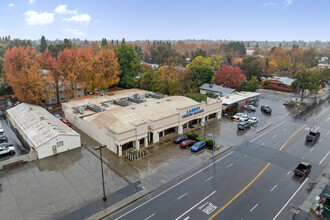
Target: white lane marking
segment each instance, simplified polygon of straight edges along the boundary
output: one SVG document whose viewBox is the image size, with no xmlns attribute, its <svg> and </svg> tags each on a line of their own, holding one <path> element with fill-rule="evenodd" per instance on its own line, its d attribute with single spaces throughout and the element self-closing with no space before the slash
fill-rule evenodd
<svg viewBox="0 0 330 220">
<path fill-rule="evenodd" d="M 312 147 L 310 151 L 313 151 L 314 149 L 314 147 Z"/>
<path fill-rule="evenodd" d="M 286 174 L 288 175 L 292 172 L 290 171 Z"/>
<path fill-rule="evenodd" d="M 319 128 L 320 127 L 316 127 L 315 130 L 317 131 Z"/>
<path fill-rule="evenodd" d="M 257 204 L 249 211 L 251 212 L 259 205 Z"/>
<path fill-rule="evenodd" d="M 276 184 L 270 191 L 273 191 L 277 186 Z"/>
<path fill-rule="evenodd" d="M 319 142 L 322 142 L 324 140 L 322 139 L 321 138 Z"/>
<path fill-rule="evenodd" d="M 206 182 L 213 178 L 213 176 L 211 176 L 211 177 L 205 180 L 204 182 Z"/>
<path fill-rule="evenodd" d="M 261 144 L 262 146 L 266 144 L 264 143 Z"/>
<path fill-rule="evenodd" d="M 185 215 L 201 203 L 207 199 L 215 193 L 217 191 L 214 191 L 206 197 L 195 205 L 189 209 L 184 213 L 175 219 L 177 220 L 181 218 L 181 217 Z"/>
<path fill-rule="evenodd" d="M 144 219 L 147 220 L 154 216 L 155 214 L 154 212 L 153 214 L 146 218 Z"/>
<path fill-rule="evenodd" d="M 248 142 L 252 142 L 256 140 L 262 136 L 266 134 L 276 128 L 282 124 L 286 122 L 287 121 L 284 121 L 282 122 L 271 129 L 264 133 L 258 136 L 250 141 Z"/>
<path fill-rule="evenodd" d="M 328 155 L 330 152 L 329 150 L 328 152 L 323 158 L 320 162 L 319 165 L 321 165 L 321 164 Z"/>
<path fill-rule="evenodd" d="M 328 133 L 327 131 L 327 135 L 329 135 L 330 134 L 330 130 Z"/>
<path fill-rule="evenodd" d="M 180 199 L 189 193 L 186 193 L 177 198 L 178 201 Z"/>
<path fill-rule="evenodd" d="M 286 128 L 284 129 L 282 130 L 285 131 L 288 129 Z"/>
<path fill-rule="evenodd" d="M 234 163 L 231 163 L 231 164 L 227 166 L 227 168 L 231 167 Z"/>
<path fill-rule="evenodd" d="M 191 217 L 188 216 L 183 220 L 187 220 Z"/>
<path fill-rule="evenodd" d="M 144 205 L 157 198 L 163 194 L 174 188 L 187 180 L 191 178 L 199 173 L 203 171 L 209 167 L 225 158 L 230 155 L 234 153 L 233 151 L 212 163 L 200 170 L 188 177 L 174 185 L 166 190 L 165 190 L 159 194 L 143 203 L 136 207 L 123 214 L 114 220 L 117 220 L 123 217 L 139 208 Z"/>
<path fill-rule="evenodd" d="M 243 156 L 247 156 L 247 154 L 246 154 Z"/>
<path fill-rule="evenodd" d="M 274 138 L 278 136 L 276 135 L 275 134 L 272 138 L 274 139 Z"/>
<path fill-rule="evenodd" d="M 330 120 L 330 117 L 329 117 L 325 120 L 326 122 Z"/>
<path fill-rule="evenodd" d="M 288 204 L 297 193 L 306 182 L 308 179 L 307 177 L 306 179 L 296 191 L 287 202 L 278 213 L 273 219 L 274 220 L 276 219 Z"/>
</svg>

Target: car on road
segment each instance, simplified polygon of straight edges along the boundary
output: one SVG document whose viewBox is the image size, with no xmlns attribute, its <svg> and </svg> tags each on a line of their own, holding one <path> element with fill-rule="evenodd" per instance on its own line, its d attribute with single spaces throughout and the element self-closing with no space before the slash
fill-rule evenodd
<svg viewBox="0 0 330 220">
<path fill-rule="evenodd" d="M 6 143 L 2 143 L 1 142 L 0 147 L 8 147 L 13 146 L 13 144 L 9 142 L 4 142 Z"/>
<path fill-rule="evenodd" d="M 70 127 L 72 126 L 70 122 L 66 119 L 62 118 L 63 119 L 60 119 L 63 123 Z"/>
<path fill-rule="evenodd" d="M 0 135 L 3 135 L 4 134 L 4 130 L 0 124 Z"/>
<path fill-rule="evenodd" d="M 314 143 L 315 142 L 319 139 L 320 135 L 320 132 L 317 131 L 313 129 L 312 129 L 308 132 L 310 133 L 306 135 L 306 142 L 310 142 Z"/>
<path fill-rule="evenodd" d="M 0 143 L 8 142 L 8 138 L 6 136 L 2 135 L 0 137 Z"/>
<path fill-rule="evenodd" d="M 182 136 L 178 136 L 173 139 L 173 142 L 177 144 L 180 143 L 185 140 L 189 138 L 185 135 L 184 136 L 180 135 Z"/>
<path fill-rule="evenodd" d="M 248 121 L 244 121 L 240 122 L 237 126 L 237 128 L 240 130 L 244 130 L 248 128 L 250 128 L 251 125 L 250 124 Z"/>
<path fill-rule="evenodd" d="M 0 146 L 0 155 L 2 155 L 10 153 L 11 155 L 15 154 L 15 148 L 13 146 L 3 147 L 5 146 Z"/>
<path fill-rule="evenodd" d="M 298 166 L 294 169 L 294 174 L 300 176 L 304 177 L 308 176 L 308 175 L 311 171 L 312 165 L 310 163 L 304 162 L 300 162 Z"/>
<path fill-rule="evenodd" d="M 187 139 L 185 140 L 180 143 L 180 147 L 183 148 L 187 148 L 191 146 L 195 143 L 196 143 L 196 141 L 191 139 Z"/>
<path fill-rule="evenodd" d="M 203 149 L 204 147 L 205 149 L 206 143 L 204 141 L 200 141 L 196 143 L 191 147 L 191 151 L 193 152 L 197 152 Z"/>
<path fill-rule="evenodd" d="M 63 118 L 58 114 L 53 115 L 58 119 L 61 120 Z"/>
<path fill-rule="evenodd" d="M 253 105 L 247 105 L 243 107 L 245 108 L 244 109 L 248 111 L 256 111 L 256 107 Z"/>
<path fill-rule="evenodd" d="M 261 107 L 261 111 L 265 111 L 263 112 L 270 114 L 272 113 L 272 110 L 270 106 L 266 105 L 262 105 Z"/>
<path fill-rule="evenodd" d="M 250 125 L 253 125 L 258 123 L 258 117 L 251 117 L 250 119 L 249 117 L 248 123 L 250 123 Z"/>
<path fill-rule="evenodd" d="M 237 120 L 241 119 L 240 118 L 240 117 L 245 116 L 247 117 L 247 115 L 242 113 L 238 113 L 234 115 L 233 118 Z"/>
<path fill-rule="evenodd" d="M 239 119 L 239 121 L 248 121 L 249 119 L 250 118 L 246 115 L 242 115 Z"/>
</svg>

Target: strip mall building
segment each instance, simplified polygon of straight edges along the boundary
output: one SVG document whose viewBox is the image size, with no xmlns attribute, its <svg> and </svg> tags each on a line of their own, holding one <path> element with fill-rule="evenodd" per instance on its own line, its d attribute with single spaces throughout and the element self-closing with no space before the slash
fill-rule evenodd
<svg viewBox="0 0 330 220">
<path fill-rule="evenodd" d="M 213 99 L 208 99 L 208 102 L 197 102 L 189 98 L 181 96 L 167 96 L 143 90 L 134 89 L 118 91 L 113 95 L 99 96 L 82 100 L 74 100 L 66 103 L 62 103 L 62 108 L 67 119 L 76 127 L 84 132 L 97 141 L 102 144 L 106 144 L 110 150 L 121 156 L 125 150 L 132 148 L 139 149 L 143 146 L 148 146 L 149 144 L 158 142 L 161 138 L 169 134 L 174 133 L 182 134 L 189 126 L 197 124 L 202 124 L 213 118 L 221 119 L 222 104 L 221 100 Z"/>
</svg>

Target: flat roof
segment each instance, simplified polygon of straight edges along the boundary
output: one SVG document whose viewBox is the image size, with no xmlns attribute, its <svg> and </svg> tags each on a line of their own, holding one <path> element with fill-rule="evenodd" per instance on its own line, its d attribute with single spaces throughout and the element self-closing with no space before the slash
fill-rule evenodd
<svg viewBox="0 0 330 220">
<path fill-rule="evenodd" d="M 115 131 L 115 132 L 120 133 L 132 129 L 132 123 L 135 124 L 147 123 L 149 121 L 153 121 L 165 118 L 179 113 L 178 109 L 192 106 L 196 105 L 200 103 L 189 98 L 181 96 L 172 96 L 159 99 L 154 99 L 143 103 L 131 105 L 132 106 L 121 107 L 98 113 L 95 113 L 94 115 L 83 118 L 87 121 L 104 130 L 108 128 Z"/>
<path fill-rule="evenodd" d="M 36 147 L 38 147 L 52 139 L 57 136 L 62 135 L 77 136 L 81 136 L 77 132 L 72 129 L 56 118 L 50 113 L 45 109 L 40 106 L 23 103 L 18 105 L 7 110 L 8 114 L 15 121 L 19 127 L 32 143 Z"/>
<path fill-rule="evenodd" d="M 223 96 L 227 96 L 236 90 L 234 89 L 230 89 L 232 88 L 223 87 L 215 84 L 211 84 L 205 83 L 203 85 L 198 88 L 201 89 L 205 90 L 219 93 L 221 97 Z"/>
<path fill-rule="evenodd" d="M 224 105 L 230 105 L 234 103 L 239 102 L 246 99 L 255 97 L 260 95 L 260 93 L 250 92 L 235 92 L 229 95 L 230 96 L 221 97 L 222 103 Z"/>
</svg>

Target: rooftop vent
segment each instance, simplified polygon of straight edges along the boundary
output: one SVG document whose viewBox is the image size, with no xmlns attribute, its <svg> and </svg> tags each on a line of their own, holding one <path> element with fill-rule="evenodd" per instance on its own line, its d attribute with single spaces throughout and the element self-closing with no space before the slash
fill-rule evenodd
<svg viewBox="0 0 330 220">
<path fill-rule="evenodd" d="M 213 86 L 213 84 L 209 84 L 209 88 L 212 88 Z"/>
</svg>

